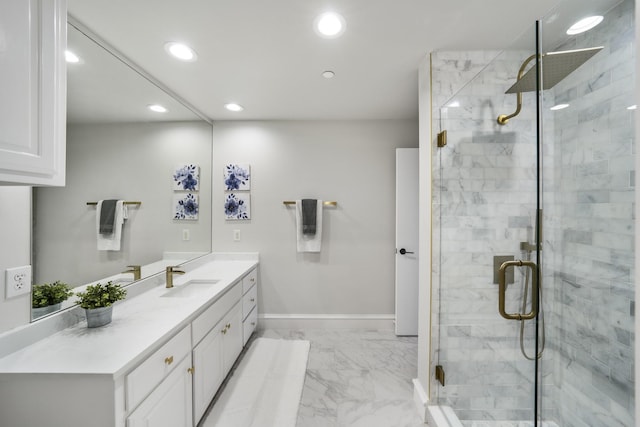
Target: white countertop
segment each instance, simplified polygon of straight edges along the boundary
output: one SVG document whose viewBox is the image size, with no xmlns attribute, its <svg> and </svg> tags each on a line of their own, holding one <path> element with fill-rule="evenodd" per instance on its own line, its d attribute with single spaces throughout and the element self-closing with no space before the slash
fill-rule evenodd
<svg viewBox="0 0 640 427">
<path fill-rule="evenodd" d="M 190 323 L 202 311 L 226 292 L 230 287 L 259 263 L 254 260 L 224 260 L 214 260 L 183 275 L 174 275 L 174 289 L 192 280 L 219 280 L 192 296 L 168 298 L 160 296 L 172 290 L 159 286 L 113 306 L 113 322 L 100 328 L 86 328 L 86 320 L 63 330 L 5 357 L 0 360 L 0 375 L 20 373 L 63 373 L 112 375 L 115 379 L 125 373 L 153 352 L 174 334 Z"/>
</svg>

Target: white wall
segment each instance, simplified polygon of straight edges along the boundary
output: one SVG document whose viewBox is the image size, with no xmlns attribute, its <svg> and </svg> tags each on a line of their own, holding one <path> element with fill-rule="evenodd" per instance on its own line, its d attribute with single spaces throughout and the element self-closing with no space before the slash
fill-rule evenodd
<svg viewBox="0 0 640 427">
<path fill-rule="evenodd" d="M 395 147 L 418 147 L 418 121 L 312 121 L 214 122 L 213 233 L 213 251 L 258 251 L 260 255 L 260 312 L 275 317 L 285 317 L 295 314 L 323 316 L 332 315 L 393 315 L 394 306 Z M 295 221 L 295 208 L 284 206 L 282 201 L 312 198 L 337 201 L 338 208 L 324 208 L 322 250 L 320 254 L 301 254 L 296 252 Z M 251 221 L 226 221 L 223 213 L 224 191 L 222 180 L 224 166 L 231 163 L 251 164 Z M 233 232 L 236 228 L 241 234 L 241 242 L 233 242 Z"/>
<path fill-rule="evenodd" d="M 0 242 L 3 242 L 0 246 L 0 333 L 28 323 L 30 319 L 30 294 L 23 295 L 9 299 L 5 298 L 5 269 L 30 264 L 31 206 L 31 187 L 6 187 L 0 186 Z"/>
</svg>

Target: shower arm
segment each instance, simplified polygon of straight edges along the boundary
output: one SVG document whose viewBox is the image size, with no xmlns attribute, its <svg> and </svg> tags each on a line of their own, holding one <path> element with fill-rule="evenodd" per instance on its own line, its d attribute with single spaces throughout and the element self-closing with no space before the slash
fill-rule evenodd
<svg viewBox="0 0 640 427">
<path fill-rule="evenodd" d="M 508 120 L 516 116 L 520 113 L 522 105 L 522 93 L 518 91 L 517 96 L 517 107 L 515 112 L 509 115 L 499 115 L 497 119 L 497 123 L 501 125 L 507 125 Z M 524 74 L 525 69 L 528 64 L 536 57 L 536 53 L 527 58 L 522 64 L 518 72 L 517 80 L 520 80 Z"/>
</svg>

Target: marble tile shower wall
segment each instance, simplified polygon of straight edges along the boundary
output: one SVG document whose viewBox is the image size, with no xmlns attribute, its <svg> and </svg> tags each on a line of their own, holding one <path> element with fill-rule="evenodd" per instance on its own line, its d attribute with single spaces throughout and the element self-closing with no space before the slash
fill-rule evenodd
<svg viewBox="0 0 640 427">
<path fill-rule="evenodd" d="M 448 146 L 434 149 L 433 163 L 434 199 L 434 241 L 433 280 L 436 285 L 433 295 L 433 348 L 432 363 L 443 365 L 446 373 L 446 387 L 431 384 L 439 403 L 452 406 L 461 420 L 527 420 L 532 418 L 534 365 L 522 356 L 519 343 L 520 323 L 503 319 L 498 313 L 498 287 L 493 282 L 493 256 L 511 255 L 518 259 L 528 256 L 520 251 L 520 242 L 533 240 L 536 206 L 536 163 L 535 108 L 530 107 L 534 101 L 533 94 L 525 94 L 523 111 L 505 127 L 496 123 L 497 115 L 511 113 L 516 109 L 515 95 L 503 95 L 512 83 L 520 65 L 533 52 L 524 51 L 507 53 L 483 52 L 436 53 L 432 55 L 433 106 L 444 105 L 439 111 L 434 109 L 434 130 L 447 129 Z M 507 296 L 508 311 L 519 311 L 524 277 L 518 269 L 515 285 L 510 286 Z M 524 347 L 533 355 L 533 333 L 530 323 L 525 329 Z"/>
<path fill-rule="evenodd" d="M 564 101 L 572 104 L 570 109 L 544 113 L 543 163 L 544 169 L 543 297 L 546 321 L 546 347 L 541 365 L 543 418 L 568 427 L 633 425 L 633 349 L 635 337 L 633 325 L 634 284 L 633 249 L 634 169 L 633 113 L 625 109 L 630 105 L 634 76 L 633 1 L 625 1 L 607 15 L 600 27 L 557 49 L 605 46 L 592 60 L 544 95 L 545 107 Z M 525 98 L 523 112 L 503 128 L 495 125 L 495 116 L 515 110 L 515 97 L 502 95 L 512 82 L 517 69 L 530 52 L 440 52 L 432 54 L 433 133 L 447 128 L 449 145 L 439 150 L 433 140 L 433 341 L 431 363 L 445 366 L 447 387 L 430 384 L 438 403 L 452 406 L 462 420 L 523 420 L 532 418 L 533 366 L 519 352 L 519 324 L 501 319 L 497 313 L 497 286 L 493 284 L 492 261 L 493 255 L 527 256 L 519 250 L 519 241 L 533 241 L 535 174 L 533 164 L 535 132 L 533 99 Z M 517 308 L 522 277 L 516 277 L 516 286 L 509 286 L 508 307 Z M 532 355 L 532 329 L 525 328 L 524 348 Z M 451 105 L 439 111 L 437 106 Z"/>
<path fill-rule="evenodd" d="M 547 197 L 554 198 L 554 212 L 545 210 L 545 245 L 556 249 L 554 254 L 544 253 L 544 264 L 549 276 L 544 279 L 553 289 L 553 303 L 547 330 L 549 347 L 556 355 L 552 378 L 545 385 L 544 395 L 552 396 L 558 418 L 567 427 L 633 426 L 634 422 L 634 292 L 634 171 L 633 155 L 635 151 L 633 113 L 625 108 L 635 103 L 631 89 L 634 85 L 634 1 L 625 1 L 607 14 L 601 25 L 561 46 L 560 50 L 604 46 L 603 50 L 545 95 L 546 104 L 569 103 L 571 108 L 555 112 L 552 120 L 555 128 L 545 130 L 545 140 L 550 141 L 556 153 L 549 172 L 556 176 L 551 180 L 545 179 L 545 208 Z M 543 401 L 543 408 L 551 403 Z"/>
</svg>

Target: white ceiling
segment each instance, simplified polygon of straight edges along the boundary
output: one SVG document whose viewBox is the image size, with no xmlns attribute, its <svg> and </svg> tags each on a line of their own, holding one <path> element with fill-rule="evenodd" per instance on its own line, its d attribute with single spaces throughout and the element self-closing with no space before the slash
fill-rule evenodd
<svg viewBox="0 0 640 427">
<path fill-rule="evenodd" d="M 418 66 L 429 52 L 439 50 L 505 49 L 539 18 L 549 11 L 558 0 L 332 0 L 180 0 L 68 0 L 69 14 L 101 37 L 150 74 L 213 120 L 415 119 L 418 115 Z M 336 11 L 344 17 L 347 25 L 345 33 L 338 39 L 324 39 L 317 36 L 312 27 L 316 15 L 329 10 Z M 163 45 L 168 41 L 186 42 L 196 50 L 199 61 L 188 63 L 176 61 L 165 53 Z M 236 102 L 246 107 L 242 113 L 230 113 L 222 107 L 228 102 Z M 330 69 L 336 73 L 334 79 L 325 79 L 320 74 Z"/>
</svg>

